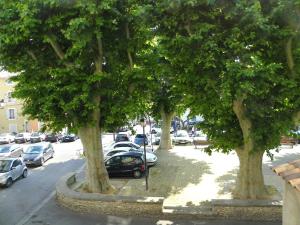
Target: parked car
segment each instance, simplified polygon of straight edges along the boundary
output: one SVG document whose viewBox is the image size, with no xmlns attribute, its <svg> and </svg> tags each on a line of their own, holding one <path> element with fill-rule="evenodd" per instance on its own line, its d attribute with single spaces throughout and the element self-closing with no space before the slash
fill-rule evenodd
<svg viewBox="0 0 300 225">
<path fill-rule="evenodd" d="M 42 166 L 44 163 L 46 161 L 54 156 L 54 150 L 52 144 L 48 142 L 41 142 L 43 143 L 33 144 L 31 145 L 24 151 L 23 158 L 26 165 L 38 165 Z"/>
<path fill-rule="evenodd" d="M 0 135 L 0 144 L 8 144 L 12 142 L 14 142 L 14 140 L 15 136 L 9 133 L 3 133 L 1 134 Z"/>
<path fill-rule="evenodd" d="M 23 152 L 23 148 L 20 145 L 16 144 L 7 144 L 5 145 L 1 145 L 0 148 L 0 157 L 11 157 L 13 158 L 22 156 Z"/>
<path fill-rule="evenodd" d="M 131 141 L 131 138 L 128 132 L 119 132 L 116 137 L 115 142 L 127 141 Z"/>
<path fill-rule="evenodd" d="M 26 178 L 28 173 L 27 167 L 21 158 L 1 158 L 0 161 L 0 184 L 5 186 L 8 187 L 12 185 L 14 181 L 18 179 L 20 177 Z"/>
<path fill-rule="evenodd" d="M 107 171 L 110 176 L 121 175 L 131 175 L 135 178 L 139 178 L 144 174 L 145 170 L 144 162 L 143 160 L 143 156 L 141 153 L 133 152 L 126 152 L 124 153 L 119 153 L 105 160 L 105 164 Z"/>
<path fill-rule="evenodd" d="M 43 137 L 41 133 L 37 132 L 35 132 L 31 134 L 30 141 L 31 143 L 35 143 L 43 141 Z"/>
<path fill-rule="evenodd" d="M 294 137 L 288 136 L 282 136 L 280 140 L 280 144 L 283 145 L 288 145 L 292 146 L 298 144 L 298 139 Z"/>
<path fill-rule="evenodd" d="M 25 143 L 30 141 L 31 134 L 26 132 L 22 133 L 18 133 L 15 137 L 14 141 L 16 142 L 14 143 Z"/>
<path fill-rule="evenodd" d="M 186 132 L 188 131 L 183 130 L 179 130 L 178 130 L 175 135 L 174 133 L 173 143 L 176 144 L 191 144 L 193 141 L 193 139 L 189 137 L 188 133 Z"/>
<path fill-rule="evenodd" d="M 149 141 L 148 143 L 148 139 L 146 135 L 147 134 L 138 134 L 135 136 L 134 143 L 140 145 L 140 146 L 144 145 L 144 141 L 146 146 L 147 144 L 148 146 Z"/>
<path fill-rule="evenodd" d="M 74 134 L 66 134 L 65 136 L 64 134 L 61 140 L 61 142 L 72 142 L 78 139 L 78 137 Z"/>
<path fill-rule="evenodd" d="M 200 131 L 196 131 L 196 132 L 193 138 L 193 143 L 195 146 L 198 145 L 208 145 L 209 143 L 207 136 L 208 135 L 206 135 Z"/>
<path fill-rule="evenodd" d="M 49 133 L 45 135 L 45 142 L 58 142 L 59 140 L 58 135 L 54 133 Z"/>
<path fill-rule="evenodd" d="M 128 141 L 124 141 L 120 142 L 116 142 L 111 145 L 110 145 L 108 149 L 113 149 L 121 147 L 129 147 L 136 148 L 136 149 L 140 148 L 140 146 L 132 142 Z"/>
<path fill-rule="evenodd" d="M 107 159 L 112 156 L 118 153 L 133 152 L 140 153 L 144 155 L 144 151 L 140 148 L 139 149 L 128 147 L 120 147 L 115 149 L 114 149 L 110 151 L 105 154 L 105 159 Z M 154 153 L 146 151 L 146 158 L 147 164 L 148 166 L 152 166 L 156 165 L 157 161 L 157 157 Z"/>
</svg>

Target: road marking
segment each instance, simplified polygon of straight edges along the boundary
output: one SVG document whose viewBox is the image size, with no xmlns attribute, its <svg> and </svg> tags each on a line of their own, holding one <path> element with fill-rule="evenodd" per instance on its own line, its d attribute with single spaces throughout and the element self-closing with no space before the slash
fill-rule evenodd
<svg viewBox="0 0 300 225">
<path fill-rule="evenodd" d="M 54 197 L 56 193 L 55 189 L 54 191 L 51 192 L 49 196 L 45 197 L 47 198 L 45 199 L 35 208 L 27 215 L 22 218 L 16 225 L 24 225 L 30 220 L 32 216 L 38 212 L 49 200 L 50 202 L 50 199 Z M 85 166 L 85 162 L 80 168 L 75 171 L 77 173 L 81 172 L 84 168 Z"/>
</svg>

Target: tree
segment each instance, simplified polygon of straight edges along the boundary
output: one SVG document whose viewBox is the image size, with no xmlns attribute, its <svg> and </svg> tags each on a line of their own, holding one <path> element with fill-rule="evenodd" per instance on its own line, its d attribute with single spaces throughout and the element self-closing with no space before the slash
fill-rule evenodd
<svg viewBox="0 0 300 225">
<path fill-rule="evenodd" d="M 202 114 L 205 120 L 201 126 L 213 143 L 208 152 L 214 150 L 228 152 L 234 149 L 239 157 L 240 164 L 235 193 L 235 198 L 251 199 L 268 198 L 268 193 L 264 183 L 262 169 L 262 157 L 264 152 L 279 146 L 280 136 L 292 127 L 300 108 L 299 95 L 299 36 L 298 28 L 291 26 L 299 23 L 299 3 L 292 1 L 192 1 L 158 1 L 156 7 L 156 16 L 160 22 L 157 26 L 159 33 L 165 41 L 168 58 L 181 74 L 178 84 L 188 95 L 189 102 L 188 106 L 194 114 Z M 287 11 L 292 18 L 285 21 L 283 16 Z"/>
<path fill-rule="evenodd" d="M 13 79 L 18 83 L 16 87 L 15 96 L 24 100 L 24 113 L 45 122 L 47 127 L 57 130 L 67 126 L 77 130 L 86 151 L 87 162 L 86 189 L 91 192 L 113 193 L 114 189 L 110 184 L 104 162 L 100 136 L 102 128 L 108 124 L 116 122 L 110 116 L 111 111 L 115 115 L 116 109 L 125 105 L 121 100 L 134 91 L 131 85 L 131 77 L 137 76 L 139 69 L 134 67 L 134 62 L 138 58 L 136 53 L 144 44 L 144 29 L 140 21 L 141 14 L 146 6 L 140 1 L 129 0 L 125 1 L 104 0 L 72 1 L 49 0 L 41 1 L 31 0 L 19 2 L 9 0 L 0 2 L 1 13 L 0 18 L 0 65 L 5 70 L 20 73 Z M 119 118 L 117 123 L 121 123 Z"/>
</svg>

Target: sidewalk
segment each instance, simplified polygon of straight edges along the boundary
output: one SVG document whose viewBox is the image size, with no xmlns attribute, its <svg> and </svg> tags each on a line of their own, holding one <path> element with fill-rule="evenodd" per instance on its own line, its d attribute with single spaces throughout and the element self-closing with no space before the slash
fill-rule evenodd
<svg viewBox="0 0 300 225">
<path fill-rule="evenodd" d="M 171 151 L 156 151 L 159 160 L 158 164 L 150 169 L 149 182 L 149 190 L 145 192 L 145 179 L 111 179 L 113 185 L 119 190 L 119 194 L 128 196 L 132 195 L 141 196 L 154 196 L 165 197 L 164 206 L 165 209 L 171 209 L 174 207 L 202 208 L 209 209 L 209 202 L 213 199 L 232 199 L 231 192 L 234 186 L 239 164 L 238 158 L 234 152 L 227 155 L 220 153 L 214 153 L 210 156 L 199 149 L 194 149 L 194 146 L 176 146 Z M 270 169 L 274 166 L 300 158 L 300 144 L 292 149 L 288 148 L 284 148 L 278 153 L 274 152 L 274 161 L 272 161 L 266 156 L 264 156 L 263 165 L 263 172 L 266 185 L 273 185 L 281 193 L 283 193 L 283 181 Z M 84 174 L 81 174 L 81 179 L 84 179 Z M 280 200 L 280 195 L 276 197 Z"/>
</svg>

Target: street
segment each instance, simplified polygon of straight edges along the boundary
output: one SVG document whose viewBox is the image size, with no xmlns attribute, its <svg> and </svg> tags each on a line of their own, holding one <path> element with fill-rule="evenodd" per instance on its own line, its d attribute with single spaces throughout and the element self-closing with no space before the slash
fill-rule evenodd
<svg viewBox="0 0 300 225">
<path fill-rule="evenodd" d="M 79 148 L 78 142 L 73 142 L 69 143 L 63 143 L 53 144 L 55 151 L 55 155 L 53 159 L 46 161 L 44 165 L 40 167 L 28 167 L 28 177 L 24 179 L 20 178 L 9 188 L 0 188 L 0 225 L 13 225 L 17 224 L 25 218 L 46 199 L 50 196 L 54 196 L 55 185 L 58 179 L 64 174 L 76 170 L 82 166 L 85 160 L 79 158 L 77 149 Z"/>
<path fill-rule="evenodd" d="M 278 225 L 282 222 L 265 222 L 218 220 L 194 219 L 182 220 L 184 219 L 169 220 L 158 218 L 147 218 L 147 215 L 140 215 L 140 217 L 121 217 L 102 215 L 84 215 L 77 213 L 71 211 L 58 205 L 55 199 L 55 185 L 58 179 L 63 175 L 69 172 L 78 170 L 83 168 L 84 160 L 79 157 L 79 151 L 82 147 L 79 139 L 77 141 L 69 143 L 58 143 L 53 144 L 55 150 L 55 154 L 54 158 L 49 160 L 41 167 L 29 167 L 28 178 L 18 180 L 9 188 L 0 188 L 0 225 L 82 225 L 136 225 L 140 224 L 167 225 L 175 224 L 208 225 Z M 104 145 L 108 145 L 113 140 L 109 135 L 104 138 Z"/>
</svg>

